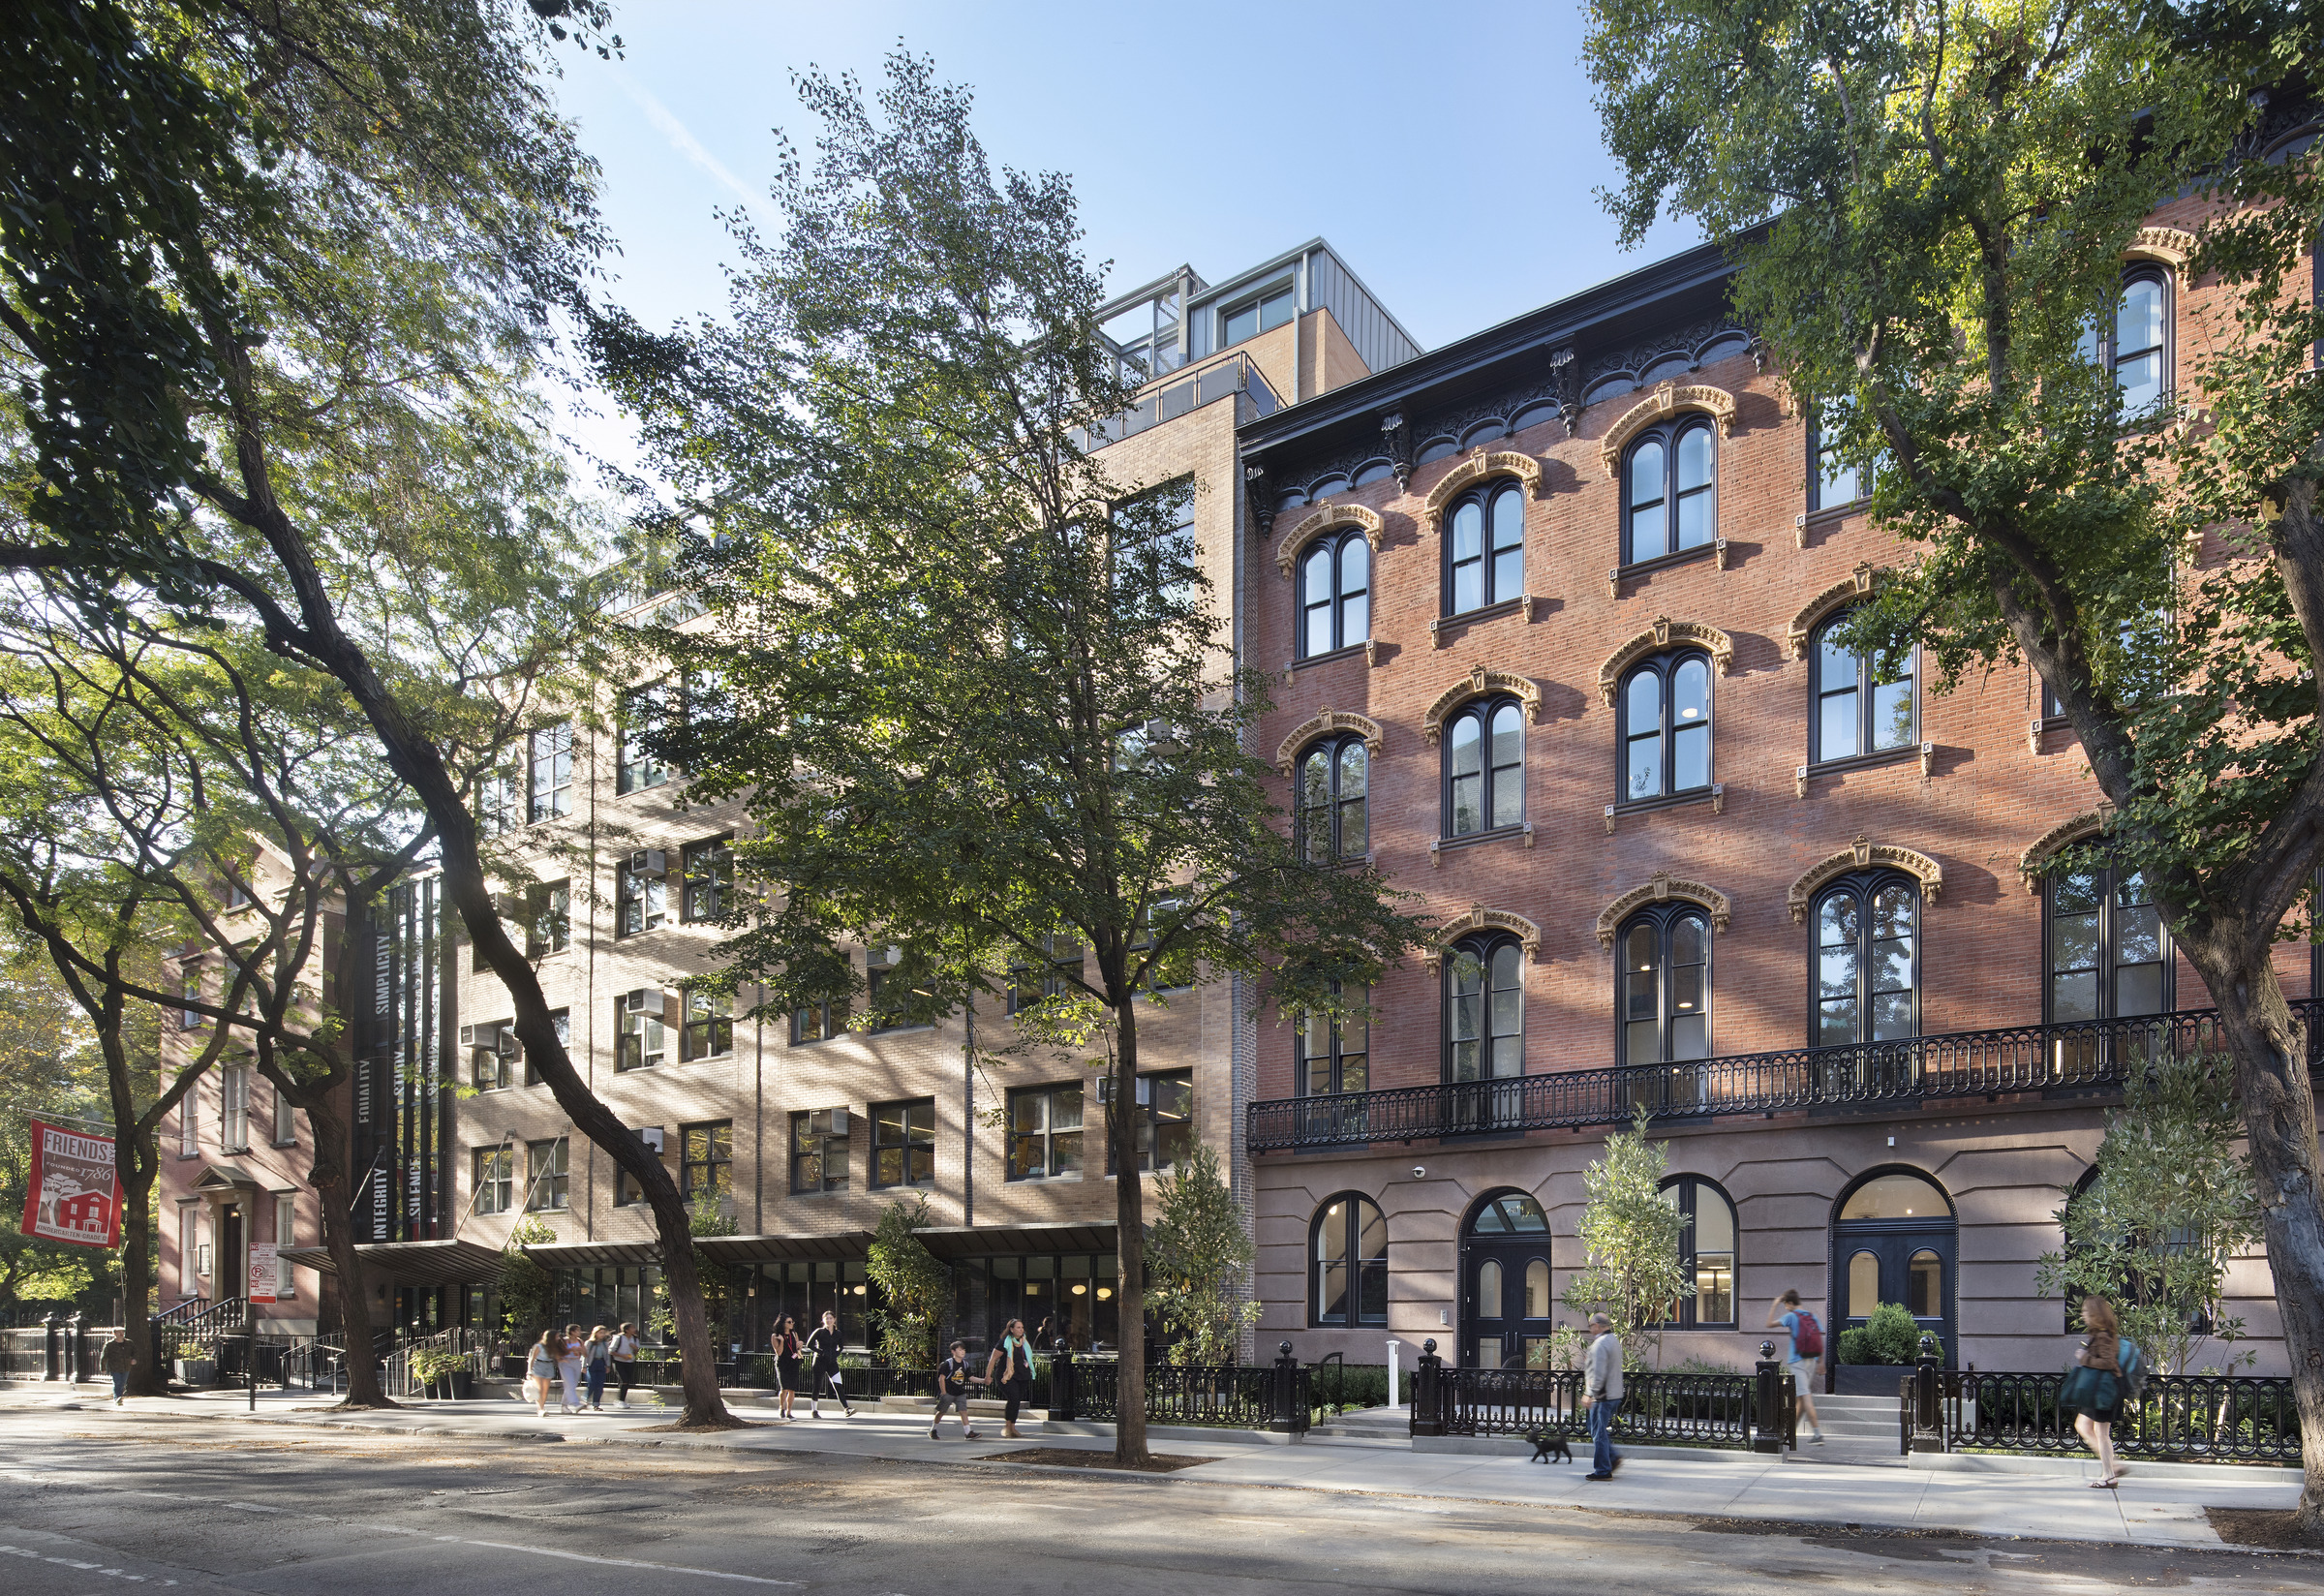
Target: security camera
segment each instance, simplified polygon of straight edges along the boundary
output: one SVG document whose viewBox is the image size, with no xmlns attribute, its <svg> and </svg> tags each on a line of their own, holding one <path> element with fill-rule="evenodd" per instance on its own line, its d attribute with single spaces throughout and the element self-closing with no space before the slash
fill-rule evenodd
<svg viewBox="0 0 2324 1596">
<path fill-rule="evenodd" d="M 1425 1179 L 1425 1167 L 1417 1165 L 1412 1168 L 1412 1177 L 1416 1180 Z"/>
</svg>

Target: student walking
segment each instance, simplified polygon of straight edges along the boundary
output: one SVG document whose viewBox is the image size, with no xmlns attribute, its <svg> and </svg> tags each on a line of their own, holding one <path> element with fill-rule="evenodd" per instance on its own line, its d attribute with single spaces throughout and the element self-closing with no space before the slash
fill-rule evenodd
<svg viewBox="0 0 2324 1596">
<path fill-rule="evenodd" d="M 770 1346 L 775 1359 L 779 1396 L 779 1419 L 784 1423 L 795 1422 L 793 1407 L 799 1387 L 802 1345 L 794 1316 L 785 1313 L 770 1335 Z"/>
<path fill-rule="evenodd" d="M 581 1409 L 578 1388 L 586 1344 L 577 1324 L 568 1324 L 558 1346 L 557 1366 L 563 1389 L 562 1413 L 579 1413 Z"/>
<path fill-rule="evenodd" d="M 1782 1326 L 1789 1341 L 1785 1366 L 1792 1380 L 1799 1413 L 1809 1428 L 1811 1441 L 1819 1445 L 1824 1439 L 1811 1394 L 1824 1351 L 1822 1330 L 1815 1316 L 1801 1307 L 1800 1292 L 1789 1288 L 1771 1308 L 1767 1328 Z"/>
<path fill-rule="evenodd" d="M 2061 1394 L 2062 1404 L 2076 1407 L 2075 1431 L 2098 1458 L 2100 1477 L 2088 1483 L 2092 1489 L 2115 1489 L 2123 1474 L 2111 1444 L 2111 1426 L 2119 1418 L 2122 1398 L 2133 1393 L 2143 1364 L 2136 1346 L 2121 1336 L 2118 1316 L 2106 1299 L 2088 1295 L 2082 1303 L 2082 1321 L 2090 1334 L 2077 1355 L 2076 1366 Z"/>
<path fill-rule="evenodd" d="M 129 1377 L 135 1366 L 136 1357 L 134 1344 L 129 1340 L 125 1327 L 115 1327 L 111 1338 L 105 1344 L 102 1356 L 104 1369 L 111 1379 L 114 1405 L 122 1405 L 126 1396 Z"/>
<path fill-rule="evenodd" d="M 949 1354 L 939 1365 L 936 1380 L 936 1406 L 930 1432 L 930 1439 L 938 1439 L 941 1422 L 948 1408 L 956 1412 L 961 1422 L 963 1439 L 978 1438 L 968 1416 L 966 1404 L 970 1386 L 984 1382 L 969 1375 L 970 1363 L 965 1341 L 956 1339 L 950 1345 Z"/>
<path fill-rule="evenodd" d="M 804 1347 L 811 1357 L 810 1389 L 810 1417 L 820 1419 L 820 1398 L 827 1389 L 840 1404 L 845 1417 L 855 1416 L 843 1390 L 839 1359 L 841 1342 L 835 1311 L 825 1310 L 821 1324 L 805 1340 Z"/>
<path fill-rule="evenodd" d="M 529 1350 L 527 1357 L 527 1395 L 536 1402 L 536 1418 L 545 1417 L 545 1408 L 551 1390 L 559 1375 L 558 1349 L 553 1329 L 544 1328 L 539 1337 Z"/>
<path fill-rule="evenodd" d="M 1008 1321 L 1002 1337 L 989 1356 L 986 1384 L 1005 1399 L 1003 1436 L 1018 1439 L 1017 1423 L 1023 1403 L 1030 1396 L 1032 1374 L 1031 1347 L 1025 1336 L 1023 1320 L 1013 1318 Z"/>
<path fill-rule="evenodd" d="M 1622 1345 L 1608 1315 L 1601 1311 L 1592 1315 L 1588 1324 L 1596 1335 L 1587 1351 L 1584 1395 L 1589 1403 L 1588 1424 L 1593 1442 L 1593 1468 L 1584 1478 L 1591 1481 L 1610 1480 L 1621 1462 L 1612 1443 L 1612 1428 L 1624 1393 Z"/>
<path fill-rule="evenodd" d="M 625 1322 L 620 1325 L 618 1333 L 609 1339 L 608 1360 L 612 1373 L 618 1382 L 620 1400 L 625 1407 L 635 1377 L 635 1362 L 639 1344 L 633 1324 Z"/>
<path fill-rule="evenodd" d="M 601 1324 L 594 1328 L 584 1347 L 584 1363 L 588 1406 L 594 1411 L 602 1411 L 602 1396 L 610 1368 L 611 1336 L 608 1327 Z"/>
</svg>

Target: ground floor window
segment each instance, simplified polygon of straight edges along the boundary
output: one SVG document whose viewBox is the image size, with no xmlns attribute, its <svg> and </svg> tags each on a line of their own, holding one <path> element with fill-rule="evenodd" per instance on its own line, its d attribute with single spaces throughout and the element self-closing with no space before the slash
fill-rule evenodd
<svg viewBox="0 0 2324 1596">
<path fill-rule="evenodd" d="M 1010 1318 L 1021 1318 L 1039 1349 L 1046 1351 L 1061 1338 L 1075 1351 L 1113 1350 L 1118 1346 L 1117 1259 L 1113 1252 L 1000 1256 L 963 1260 L 954 1266 L 953 1334 L 969 1340 L 981 1351 L 997 1340 Z"/>
<path fill-rule="evenodd" d="M 1661 1189 L 1662 1198 L 1678 1209 L 1682 1221 L 1680 1247 L 1682 1270 L 1693 1287 L 1673 1302 L 1667 1323 L 1684 1329 L 1726 1327 L 1735 1324 L 1736 1224 L 1732 1205 L 1715 1182 L 1691 1176 L 1678 1176 L 1666 1181 Z"/>
<path fill-rule="evenodd" d="M 769 1335 L 785 1313 L 793 1316 L 802 1338 L 820 1325 L 825 1310 L 837 1314 L 841 1341 L 846 1346 L 869 1345 L 871 1295 L 865 1263 L 842 1261 L 791 1261 L 759 1265 L 755 1291 L 753 1352 L 767 1350 Z"/>
<path fill-rule="evenodd" d="M 583 1326 L 584 1332 L 600 1323 L 614 1329 L 624 1322 L 639 1325 L 641 1339 L 652 1343 L 659 1339 L 651 1329 L 660 1278 L 658 1267 L 645 1266 L 561 1270 L 554 1272 L 555 1289 L 554 1319 L 559 1327 L 572 1322 Z M 538 1327 L 517 1327 L 528 1342 Z"/>
</svg>

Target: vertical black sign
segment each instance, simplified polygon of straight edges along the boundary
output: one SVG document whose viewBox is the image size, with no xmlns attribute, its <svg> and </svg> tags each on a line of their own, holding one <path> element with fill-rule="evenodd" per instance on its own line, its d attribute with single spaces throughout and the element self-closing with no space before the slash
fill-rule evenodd
<svg viewBox="0 0 2324 1596">
<path fill-rule="evenodd" d="M 367 924 L 371 976 L 371 1011 L 361 1031 L 363 1054 L 354 1076 L 354 1154 L 365 1172 L 354 1214 L 358 1240 L 380 1242 L 437 1238 L 443 1234 L 443 1179 L 448 1154 L 448 1042 L 441 1001 L 443 947 L 438 881 L 425 878 L 393 887 L 375 904 Z"/>
</svg>

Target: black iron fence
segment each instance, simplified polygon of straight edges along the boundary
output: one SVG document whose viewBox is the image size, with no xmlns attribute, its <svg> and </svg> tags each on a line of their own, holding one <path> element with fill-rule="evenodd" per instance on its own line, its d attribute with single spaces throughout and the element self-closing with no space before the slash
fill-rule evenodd
<svg viewBox="0 0 2324 1596">
<path fill-rule="evenodd" d="M 2153 1059 L 2224 1051 L 2217 1012 L 2209 1009 L 2119 1020 L 1956 1032 L 1881 1043 L 1722 1057 L 1670 1064 L 1617 1067 L 1255 1102 L 1247 1110 L 1248 1145 L 1263 1151 L 1631 1122 L 1641 1109 L 1657 1120 L 2117 1087 L 2127 1072 Z M 2291 1005 L 2307 1021 L 2311 1070 L 2324 1060 L 2324 1000 L 2303 999 Z"/>
<path fill-rule="evenodd" d="M 1636 1371 L 1624 1376 L 1625 1392 L 1615 1416 L 1614 1436 L 1624 1442 L 1750 1448 L 1763 1431 L 1780 1430 L 1789 1444 L 1792 1408 L 1789 1380 L 1764 1383 L 1758 1373 Z M 1428 1373 L 1416 1380 L 1413 1413 L 1414 1433 L 1466 1436 L 1523 1436 L 1538 1432 L 1577 1440 L 1589 1434 L 1581 1370 L 1557 1368 L 1462 1368 L 1422 1366 Z M 1777 1386 L 1781 1410 L 1774 1416 L 1763 1413 L 1767 1383 Z"/>
<path fill-rule="evenodd" d="M 1300 1434 L 1310 1427 L 1312 1369 L 1285 1357 L 1270 1366 L 1177 1366 L 1154 1363 L 1144 1367 L 1146 1422 L 1154 1425 L 1261 1429 Z M 1054 1418 L 1112 1423 L 1119 1420 L 1120 1363 L 1113 1360 L 1079 1359 L 1063 1353 L 1052 1363 L 1048 1413 Z"/>
<path fill-rule="evenodd" d="M 2292 1383 L 2286 1376 L 2156 1375 L 2149 1377 L 2137 1401 L 2125 1399 L 2110 1432 L 2114 1449 L 2124 1457 L 2178 1461 L 2301 1463 L 2302 1439 Z M 1930 1415 L 1917 1397 L 1915 1373 L 1900 1379 L 1900 1432 L 1904 1449 L 1969 1451 L 2059 1454 L 2088 1450 L 2074 1429 L 2074 1411 L 2059 1402 L 2066 1374 L 1927 1370 L 1935 1377 L 1936 1412 Z"/>
</svg>

